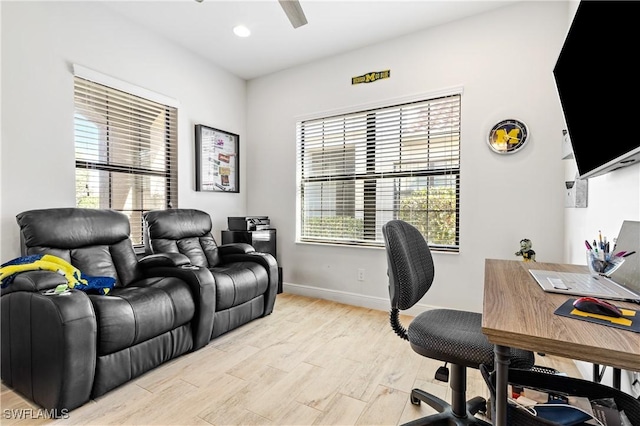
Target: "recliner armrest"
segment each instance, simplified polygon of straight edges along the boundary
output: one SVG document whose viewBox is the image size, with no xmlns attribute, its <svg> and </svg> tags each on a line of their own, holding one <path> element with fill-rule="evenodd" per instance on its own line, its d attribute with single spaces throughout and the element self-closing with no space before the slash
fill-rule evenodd
<svg viewBox="0 0 640 426">
<path fill-rule="evenodd" d="M 254 247 L 248 244 L 244 243 L 228 243 L 230 244 L 225 244 L 218 246 L 218 251 L 219 255 L 223 257 L 228 255 L 239 254 L 245 254 L 255 252 Z"/>
<path fill-rule="evenodd" d="M 190 261 L 188 257 L 181 253 L 158 253 L 145 256 L 138 261 L 138 264 L 145 269 L 156 267 L 173 267 L 186 266 L 190 265 Z"/>
<path fill-rule="evenodd" d="M 63 294 L 47 295 L 37 292 L 21 291 L 3 295 L 0 299 L 1 303 L 1 376 L 5 383 L 46 409 L 71 410 L 89 401 L 94 379 L 97 353 L 97 324 L 92 304 L 88 296 L 81 291 L 72 290 Z"/>
<path fill-rule="evenodd" d="M 279 278 L 278 264 L 275 258 L 269 253 L 258 252 L 251 250 L 250 252 L 229 254 L 225 256 L 221 256 L 221 260 L 223 264 L 227 264 L 235 262 L 253 262 L 262 265 L 267 271 L 269 278 L 269 283 L 267 291 L 268 295 L 265 300 L 266 300 L 264 316 L 268 315 L 272 313 L 276 297 Z"/>
<path fill-rule="evenodd" d="M 35 270 L 33 271 L 27 271 L 18 273 L 11 283 L 0 289 L 0 294 L 3 295 L 20 291 L 27 292 L 38 292 L 55 288 L 59 285 L 68 283 L 67 279 L 63 276 L 55 272 L 46 270 Z"/>
<path fill-rule="evenodd" d="M 216 303 L 215 282 L 212 273 L 207 268 L 194 266 L 190 264 L 184 264 L 179 266 L 159 266 L 144 268 L 143 271 L 146 277 L 175 277 L 184 281 L 189 287 L 193 295 L 195 302 L 196 310 L 192 324 L 194 328 L 194 351 L 208 344 L 211 338 L 215 313 Z"/>
</svg>

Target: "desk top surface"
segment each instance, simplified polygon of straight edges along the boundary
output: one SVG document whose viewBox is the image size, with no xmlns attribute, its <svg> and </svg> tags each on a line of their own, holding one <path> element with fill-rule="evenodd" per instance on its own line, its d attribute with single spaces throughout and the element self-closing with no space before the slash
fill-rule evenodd
<svg viewBox="0 0 640 426">
<path fill-rule="evenodd" d="M 542 269 L 566 272 L 587 272 L 586 266 L 487 259 L 485 263 L 485 274 L 482 331 L 492 343 L 511 347 L 515 347 L 640 372 L 640 333 L 633 332 L 556 315 L 552 313 L 571 296 L 544 292 L 529 273 L 528 269 Z M 632 303 L 616 301 L 614 304 L 636 310 L 640 310 L 640 306 Z"/>
</svg>

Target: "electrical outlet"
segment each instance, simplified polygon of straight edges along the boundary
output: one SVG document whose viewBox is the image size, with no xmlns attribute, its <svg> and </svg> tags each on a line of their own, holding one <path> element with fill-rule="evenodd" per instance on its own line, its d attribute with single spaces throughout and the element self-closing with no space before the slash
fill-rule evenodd
<svg viewBox="0 0 640 426">
<path fill-rule="evenodd" d="M 357 280 L 360 281 L 364 281 L 365 271 L 364 269 L 358 269 L 357 274 Z"/>
</svg>

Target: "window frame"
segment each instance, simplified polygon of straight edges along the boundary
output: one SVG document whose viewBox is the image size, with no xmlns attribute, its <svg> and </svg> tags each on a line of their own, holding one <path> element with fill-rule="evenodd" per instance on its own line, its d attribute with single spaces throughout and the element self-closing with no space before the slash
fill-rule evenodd
<svg viewBox="0 0 640 426">
<path fill-rule="evenodd" d="M 95 171 L 100 174 L 98 192 L 98 208 L 108 208 L 130 214 L 131 237 L 137 250 L 143 246 L 142 214 L 159 206 L 153 204 L 151 186 L 140 186 L 142 181 L 149 185 L 154 185 L 149 179 L 160 178 L 164 180 L 160 185 L 163 203 L 163 208 L 178 208 L 178 102 L 170 98 L 113 78 L 78 65 L 74 65 L 74 143 L 76 180 L 76 206 L 80 207 L 81 198 L 78 198 L 78 172 L 85 169 L 88 175 Z M 130 208 L 119 208 L 112 203 L 124 194 L 116 191 L 114 178 L 121 183 L 130 179 L 136 201 Z M 113 148 L 127 151 L 132 158 L 143 158 L 154 152 L 160 155 L 160 163 L 132 164 L 126 159 L 113 159 L 111 152 Z M 126 114 L 124 123 L 122 114 L 109 108 L 111 96 L 122 96 L 131 102 L 131 111 Z M 96 113 L 89 104 L 83 103 L 82 93 L 93 88 L 105 91 L 87 99 L 97 101 L 96 106 L 103 106 L 104 110 Z M 97 130 L 95 142 L 89 140 L 89 149 L 98 149 L 95 154 L 84 152 L 88 149 L 81 130 L 94 126 Z M 136 108 L 145 108 L 150 102 L 158 113 L 153 123 L 149 122 L 154 116 L 147 116 L 146 120 L 140 116 L 136 116 Z M 117 132 L 124 129 L 123 125 L 132 127 L 127 128 L 135 137 L 126 137 L 116 136 Z M 97 118 L 89 117 L 97 113 Z M 94 154 L 96 158 L 90 158 Z"/>
<path fill-rule="evenodd" d="M 451 182 L 447 187 L 455 194 L 454 209 L 449 210 L 455 218 L 454 225 L 450 228 L 454 231 L 453 244 L 440 244 L 429 242 L 430 248 L 435 251 L 458 253 L 460 249 L 460 192 L 461 158 L 462 97 L 463 91 L 461 86 L 409 97 L 389 100 L 368 105 L 305 116 L 296 117 L 296 243 L 346 246 L 357 247 L 371 247 L 384 248 L 384 242 L 381 237 L 381 224 L 377 217 L 383 210 L 376 208 L 363 208 L 363 238 L 354 240 L 302 235 L 305 218 L 304 201 L 304 184 L 311 181 L 305 177 L 304 167 L 310 167 L 309 160 L 305 160 L 305 122 L 344 118 L 350 115 L 362 114 L 396 108 L 402 108 L 411 104 L 428 103 L 443 98 L 457 98 L 457 129 L 456 136 L 457 155 L 455 159 L 458 165 L 447 169 L 395 172 L 393 178 L 394 189 L 401 178 L 413 178 L 447 176 Z M 364 188 L 361 196 L 355 198 L 355 205 L 361 200 L 364 206 L 366 200 L 373 199 L 372 204 L 382 200 L 376 193 L 376 185 L 386 173 L 374 171 L 377 165 L 375 156 L 376 144 L 375 131 L 367 119 L 366 144 L 367 148 L 366 165 L 368 178 L 343 176 L 342 179 L 352 179 L 363 182 Z M 392 212 L 394 220 L 401 214 L 400 201 L 395 201 Z M 399 137 L 397 144 L 399 151 L 405 142 Z M 394 198 L 402 192 L 394 190 Z M 336 176 L 328 176 L 326 181 L 330 181 Z M 397 124 L 402 127 L 402 119 Z M 425 214 L 435 210 L 426 210 Z M 431 185 L 432 189 L 439 185 Z"/>
</svg>

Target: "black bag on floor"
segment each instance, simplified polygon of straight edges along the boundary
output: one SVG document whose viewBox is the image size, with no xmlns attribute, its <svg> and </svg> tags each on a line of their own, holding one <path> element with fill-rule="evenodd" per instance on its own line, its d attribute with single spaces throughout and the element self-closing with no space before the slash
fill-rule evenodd
<svg viewBox="0 0 640 426">
<path fill-rule="evenodd" d="M 624 411 L 633 426 L 640 426 L 640 401 L 628 394 L 609 386 L 580 379 L 526 370 L 509 369 L 508 383 L 536 389 L 545 389 L 551 392 L 587 398 L 593 400 L 613 398 L 619 411 Z M 557 426 L 562 424 L 535 415 L 528 411 L 508 402 L 507 407 L 507 425 L 512 426 L 529 426 L 548 425 Z M 496 372 L 489 373 L 485 367 L 481 366 L 480 370 L 490 390 L 492 405 L 495 404 L 495 387 Z"/>
</svg>

